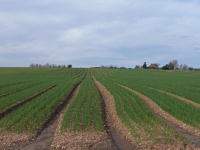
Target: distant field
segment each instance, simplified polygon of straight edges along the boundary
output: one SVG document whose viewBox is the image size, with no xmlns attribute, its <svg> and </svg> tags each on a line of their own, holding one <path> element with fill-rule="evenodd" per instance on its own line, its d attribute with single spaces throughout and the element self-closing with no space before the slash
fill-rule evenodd
<svg viewBox="0 0 200 150">
<path fill-rule="evenodd" d="M 115 147 L 122 149 L 117 143 L 112 135 L 114 133 L 122 139 L 121 143 L 133 148 L 151 149 L 153 147 L 156 149 L 179 148 L 186 148 L 197 149 L 200 145 L 200 72 L 194 71 L 177 71 L 118 69 L 90 69 L 72 68 L 68 69 L 26 68 L 0 68 L 0 133 L 2 141 L 0 148 L 9 149 L 10 146 L 14 148 L 30 146 L 34 143 L 31 139 L 39 137 L 44 134 L 42 131 L 52 132 L 52 139 L 48 149 L 58 149 L 64 146 L 66 149 L 79 145 L 81 149 L 93 149 L 98 148 L 115 149 Z M 18 135 L 27 138 L 13 138 Z"/>
</svg>

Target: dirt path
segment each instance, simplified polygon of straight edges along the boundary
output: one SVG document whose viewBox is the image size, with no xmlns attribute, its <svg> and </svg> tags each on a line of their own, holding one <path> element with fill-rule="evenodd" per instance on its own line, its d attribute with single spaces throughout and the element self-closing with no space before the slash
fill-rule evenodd
<svg viewBox="0 0 200 150">
<path fill-rule="evenodd" d="M 94 127 L 93 129 L 88 132 L 80 131 L 75 133 L 71 128 L 68 128 L 66 132 L 64 133 L 60 133 L 60 131 L 63 115 L 64 117 L 65 110 L 67 109 L 67 105 L 66 107 L 62 112 L 57 121 L 57 126 L 55 131 L 53 140 L 51 148 L 53 150 L 61 149 L 76 150 L 80 149 L 83 150 L 89 150 L 87 149 L 93 150 L 91 149 L 100 150 L 117 150 L 117 148 L 113 144 L 111 139 L 107 133 L 106 131 L 102 132 L 97 132 Z M 78 92 L 78 90 L 77 89 L 75 96 L 70 100 L 71 102 Z"/>
<path fill-rule="evenodd" d="M 197 103 L 193 101 L 180 96 L 167 92 L 160 89 L 152 88 L 153 87 L 149 87 L 147 88 L 153 89 L 166 94 L 174 97 L 179 99 L 180 100 L 181 100 L 196 107 L 199 108 L 200 108 L 200 104 Z"/>
<path fill-rule="evenodd" d="M 74 87 L 68 95 L 61 101 L 59 105 L 55 107 L 53 111 L 49 114 L 48 115 L 45 120 L 41 123 L 37 130 L 34 134 L 22 133 L 16 134 L 18 133 L 6 133 L 0 136 L 4 136 L 5 138 L 0 139 L 1 140 L 2 140 L 4 144 L 1 144 L 0 142 L 0 148 L 2 147 L 7 150 L 7 149 L 10 150 L 16 149 L 16 150 L 20 149 L 21 150 L 45 150 L 50 149 L 56 127 L 57 127 L 56 121 L 58 117 L 60 112 L 63 110 L 70 100 L 71 99 L 72 99 L 74 95 L 77 90 L 80 83 L 74 86 Z M 14 134 L 14 138 L 13 136 Z"/>
<path fill-rule="evenodd" d="M 170 126 L 176 131 L 184 137 L 199 147 L 200 145 L 200 131 L 197 129 L 193 127 L 186 124 L 172 116 L 160 108 L 154 101 L 138 92 L 134 90 L 127 87 L 121 85 L 121 86 L 130 91 L 136 94 L 150 109 L 160 117 L 165 120 L 166 120 L 166 123 Z"/>
<path fill-rule="evenodd" d="M 79 88 L 80 84 L 79 82 L 71 91 L 69 95 L 67 95 L 59 105 L 55 109 L 47 118 L 48 119 L 44 121 L 38 129 L 36 135 L 38 135 L 35 141 L 27 146 L 20 148 L 22 150 L 46 150 L 51 148 L 52 143 L 54 135 L 54 133 L 56 130 L 58 124 L 57 123 L 57 119 L 58 121 L 59 117 L 69 102 L 73 99 L 77 92 Z"/>
<path fill-rule="evenodd" d="M 117 142 L 115 142 L 117 145 L 119 149 L 136 149 L 135 144 L 136 146 L 136 142 L 129 131 L 124 125 L 119 118 L 117 114 L 115 106 L 115 102 L 114 98 L 106 88 L 99 82 L 93 77 L 94 81 L 98 88 L 102 96 L 105 101 L 106 108 L 107 114 L 107 121 L 111 131 L 111 137 Z M 118 142 L 122 141 L 121 142 L 121 143 Z"/>
</svg>

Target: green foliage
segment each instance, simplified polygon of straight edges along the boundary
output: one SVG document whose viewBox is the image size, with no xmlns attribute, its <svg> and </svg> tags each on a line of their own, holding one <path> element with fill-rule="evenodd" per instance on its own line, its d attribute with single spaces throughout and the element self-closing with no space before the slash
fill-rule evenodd
<svg viewBox="0 0 200 150">
<path fill-rule="evenodd" d="M 77 95 L 71 102 L 68 106 L 63 118 L 61 129 L 61 132 L 65 132 L 67 129 L 71 127 L 74 132 L 80 131 L 82 129 L 86 131 L 90 131 L 92 126 L 94 126 L 97 131 L 102 131 L 104 130 L 103 126 L 103 122 L 101 116 L 100 96 L 98 91 L 93 81 L 90 73 L 88 71 L 88 73 L 85 79 L 81 84 Z"/>
<path fill-rule="evenodd" d="M 38 86 L 34 86 L 32 89 L 30 88 L 26 90 L 9 95 L 13 97 L 13 102 L 14 100 L 16 101 L 29 96 L 31 92 L 34 93 L 37 91 L 41 91 L 45 87 L 48 85 L 51 85 L 56 83 L 57 85 L 56 87 L 46 92 L 40 96 L 28 102 L 3 118 L 3 119 L 0 120 L 0 127 L 1 131 L 4 130 L 10 130 L 18 132 L 21 132 L 26 129 L 32 132 L 34 132 L 40 124 L 47 116 L 59 103 L 66 95 L 68 95 L 71 90 L 80 80 L 84 78 L 86 72 L 82 69 L 67 69 L 65 70 L 58 70 L 50 72 L 48 72 L 48 75 L 46 79 L 44 79 L 45 83 L 39 84 Z M 8 100 L 2 98 L 2 103 L 8 103 Z M 35 74 L 32 72 L 31 74 L 27 75 L 27 78 L 33 74 Z M 39 77 L 37 82 L 41 80 Z M 5 98 L 8 97 L 7 95 Z"/>
<path fill-rule="evenodd" d="M 195 107 L 184 102 L 178 99 L 158 91 L 154 89 L 148 88 L 151 87 L 175 92 L 173 94 L 181 93 L 189 96 L 192 98 L 191 92 L 195 95 L 198 95 L 198 92 L 200 89 L 197 88 L 200 82 L 194 82 L 195 80 L 199 80 L 198 75 L 194 74 L 175 72 L 154 71 L 146 70 L 124 70 L 94 69 L 93 73 L 96 79 L 102 83 L 111 93 L 114 96 L 116 104 L 116 109 L 119 116 L 123 123 L 130 129 L 132 134 L 136 139 L 140 139 L 140 134 L 137 134 L 137 130 L 131 125 L 131 121 L 137 124 L 139 128 L 149 135 L 152 141 L 158 140 L 156 136 L 161 137 L 159 136 L 166 136 L 166 142 L 170 139 L 170 136 L 165 135 L 165 130 L 167 129 L 169 133 L 168 135 L 173 134 L 172 129 L 167 126 L 163 121 L 158 118 L 155 114 L 151 112 L 147 106 L 142 103 L 140 99 L 132 93 L 121 87 L 118 84 L 124 85 L 141 93 L 152 99 L 155 102 L 164 110 L 169 113 L 173 116 L 187 124 L 199 129 L 200 115 L 200 109 L 195 108 Z M 163 126 L 164 130 L 156 131 L 159 126 Z M 174 137 L 178 137 L 182 139 L 178 134 L 175 134 Z M 195 79 L 190 81 L 192 75 Z M 193 100 L 196 97 L 194 95 Z M 196 102 L 198 101 L 196 98 Z M 164 137 L 161 139 L 165 139 Z M 188 80 L 185 79 L 188 78 Z"/>
</svg>

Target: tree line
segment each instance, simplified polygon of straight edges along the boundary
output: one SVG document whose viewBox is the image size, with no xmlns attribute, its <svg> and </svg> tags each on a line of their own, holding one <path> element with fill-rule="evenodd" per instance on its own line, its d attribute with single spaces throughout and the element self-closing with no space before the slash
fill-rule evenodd
<svg viewBox="0 0 200 150">
<path fill-rule="evenodd" d="M 191 70 L 191 67 L 189 67 L 185 64 L 182 64 L 182 62 L 179 66 L 178 60 L 174 60 L 176 59 L 172 60 L 167 64 L 163 66 L 160 68 L 159 67 L 160 64 L 156 63 L 157 64 L 153 64 L 157 66 L 158 67 L 153 69 L 157 69 L 170 70 Z M 144 63 L 141 67 L 138 65 L 135 66 L 135 69 L 142 68 L 147 69 L 151 69 L 150 66 L 148 67 L 146 62 L 144 62 Z"/>
<path fill-rule="evenodd" d="M 171 60 L 168 65 L 167 63 L 166 65 L 161 68 L 164 70 L 188 70 L 188 66 L 186 64 L 182 64 L 182 63 L 179 65 L 177 60 Z"/>
<path fill-rule="evenodd" d="M 31 63 L 29 67 L 32 68 L 72 68 L 72 64 L 70 64 L 66 66 L 67 65 L 63 65 L 49 64 L 50 63 L 43 64 L 45 65 Z"/>
</svg>

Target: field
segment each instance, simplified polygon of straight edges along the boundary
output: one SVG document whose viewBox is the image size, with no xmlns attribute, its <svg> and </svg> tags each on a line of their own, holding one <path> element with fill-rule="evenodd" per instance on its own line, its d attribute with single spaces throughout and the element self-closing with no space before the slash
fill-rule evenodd
<svg viewBox="0 0 200 150">
<path fill-rule="evenodd" d="M 62 68 L 0 68 L 0 149 L 94 149 L 200 149 L 200 72 L 196 71 L 173 71 L 129 69 L 104 69 Z"/>
</svg>

